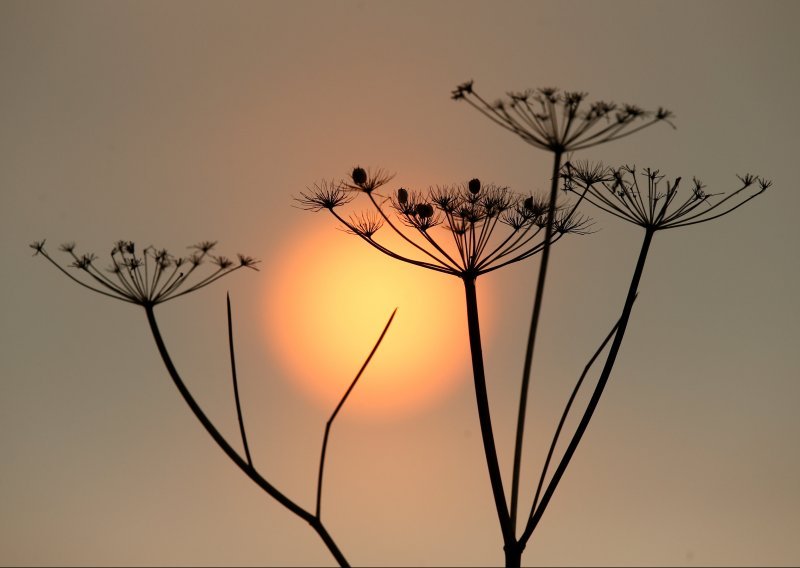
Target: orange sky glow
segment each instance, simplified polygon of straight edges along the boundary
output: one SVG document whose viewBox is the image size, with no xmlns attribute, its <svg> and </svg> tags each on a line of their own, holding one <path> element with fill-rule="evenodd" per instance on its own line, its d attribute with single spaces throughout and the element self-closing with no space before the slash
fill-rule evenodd
<svg viewBox="0 0 800 568">
<path fill-rule="evenodd" d="M 386 257 L 353 235 L 348 235 L 319 215 L 286 239 L 288 245 L 274 261 L 284 269 L 268 282 L 264 312 L 267 320 L 270 352 L 284 365 L 285 376 L 326 408 L 332 409 L 344 393 L 395 307 L 398 313 L 387 335 L 347 403 L 348 412 L 384 416 L 419 411 L 434 404 L 453 389 L 457 381 L 468 377 L 469 356 L 461 283 L 454 277 L 432 272 Z M 482 333 L 484 339 L 489 338 L 492 326 L 491 311 L 484 285 L 481 289 L 484 302 Z"/>
<path fill-rule="evenodd" d="M 44 238 L 51 253 L 70 240 L 105 268 L 113 241 L 123 239 L 184 255 L 199 240 L 219 241 L 213 254 L 254 256 L 261 263 L 156 308 L 166 344 L 189 389 L 232 447 L 243 448 L 232 386 L 225 306 L 230 292 L 241 408 L 254 464 L 275 487 L 304 507 L 313 507 L 324 425 L 396 306 L 397 319 L 331 429 L 322 502 L 326 526 L 353 566 L 494 566 L 503 562 L 502 538 L 487 472 L 468 349 L 464 289 L 459 279 L 392 260 L 342 230 L 327 212 L 306 212 L 292 199 L 318 181 L 347 177 L 356 165 L 396 174 L 380 193 L 481 179 L 521 194 L 540 193 L 549 187 L 553 158 L 450 95 L 465 80 L 491 103 L 511 91 L 549 87 L 588 93 L 587 100 L 673 110 L 676 129 L 661 123 L 608 144 L 579 150 L 570 159 L 659 169 L 669 179 L 703 179 L 709 194 L 730 193 L 747 172 L 774 180 L 767 193 L 714 223 L 658 232 L 616 365 L 591 423 L 522 559 L 526 566 L 797 565 L 800 560 L 800 348 L 798 133 L 800 3 L 795 0 L 503 0 L 302 0 L 284 1 L 142 0 L 0 1 L 0 254 L 3 260 L 0 306 L 0 566 L 332 566 L 335 560 L 312 529 L 253 484 L 210 439 L 169 379 L 140 308 L 97 295 L 72 283 L 27 246 Z M 554 430 L 578 376 L 619 315 L 642 239 L 639 228 L 583 203 L 579 211 L 593 219 L 590 235 L 567 235 L 552 248 L 535 351 L 521 472 L 521 515 L 527 514 Z M 501 474 L 510 485 L 521 377 L 540 256 L 480 276 L 477 282 L 488 395 Z M 573 408 L 583 411 L 599 370 L 594 368 Z M 363 194 L 340 209 L 366 210 Z M 564 441 L 578 422 L 573 415 L 564 426 Z"/>
</svg>

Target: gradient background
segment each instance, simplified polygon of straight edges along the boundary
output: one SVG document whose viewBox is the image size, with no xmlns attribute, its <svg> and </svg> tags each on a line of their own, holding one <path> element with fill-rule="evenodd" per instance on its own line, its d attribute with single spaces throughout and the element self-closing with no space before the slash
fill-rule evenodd
<svg viewBox="0 0 800 568">
<path fill-rule="evenodd" d="M 0 297 L 0 562 L 4 564 L 323 565 L 333 561 L 313 531 L 258 490 L 228 461 L 191 416 L 162 367 L 140 310 L 80 290 L 32 255 L 27 243 L 47 237 L 52 252 L 67 239 L 101 253 L 119 237 L 176 249 L 202 239 L 219 239 L 224 252 L 242 251 L 264 259 L 258 274 L 242 274 L 160 309 L 163 329 L 179 368 L 226 436 L 237 436 L 226 358 L 224 292 L 231 288 L 237 308 L 239 369 L 255 459 L 270 480 L 303 505 L 312 506 L 321 430 L 330 411 L 309 401 L 284 375 L 267 345 L 264 292 L 281 267 L 275 260 L 297 232 L 324 222 L 291 206 L 291 195 L 318 179 L 342 175 L 357 163 L 398 171 L 397 183 L 416 186 L 482 177 L 524 191 L 546 187 L 550 159 L 448 97 L 454 85 L 474 77 L 478 91 L 491 99 L 508 90 L 551 85 L 590 92 L 590 97 L 673 109 L 679 130 L 659 126 L 581 157 L 659 167 L 671 177 L 697 175 L 714 191 L 735 189 L 735 173 L 754 172 L 773 179 L 776 187 L 741 211 L 712 223 L 658 235 L 621 356 L 598 412 L 525 556 L 526 563 L 548 565 L 797 565 L 800 560 L 800 412 L 797 159 L 800 3 L 792 2 L 317 2 L 267 3 L 140 2 L 0 2 L 0 166 L 3 293 Z M 379 419 L 344 412 L 335 428 L 328 465 L 324 520 L 352 563 L 372 565 L 481 565 L 502 563 L 501 539 L 491 498 L 468 372 L 449 396 L 415 414 Z M 581 366 L 618 313 L 639 246 L 639 230 L 598 215 L 599 233 L 559 244 L 551 267 L 527 441 L 526 479 L 532 484 L 542 446 Z M 536 262 L 491 276 L 498 326 L 485 341 L 500 458 L 508 472 L 523 341 Z"/>
</svg>

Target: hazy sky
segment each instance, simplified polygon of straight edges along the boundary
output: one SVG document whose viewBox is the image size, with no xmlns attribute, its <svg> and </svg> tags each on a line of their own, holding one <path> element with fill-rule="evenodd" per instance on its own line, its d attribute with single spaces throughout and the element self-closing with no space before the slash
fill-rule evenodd
<svg viewBox="0 0 800 568">
<path fill-rule="evenodd" d="M 262 258 L 261 273 L 238 273 L 222 283 L 164 306 L 158 312 L 176 363 L 209 413 L 232 440 L 237 433 L 227 365 L 224 295 L 230 289 L 237 312 L 238 363 L 254 458 L 271 481 L 302 505 L 312 507 L 321 434 L 329 412 L 289 379 L 271 342 L 267 322 L 268 295 L 287 270 L 286 252 L 319 227 L 344 240 L 329 221 L 292 207 L 292 195 L 319 179 L 342 176 L 357 163 L 397 171 L 396 183 L 420 188 L 478 177 L 524 191 L 546 188 L 550 158 L 448 97 L 453 86 L 470 78 L 489 99 L 525 87 L 552 86 L 589 92 L 591 98 L 673 109 L 678 130 L 662 125 L 581 156 L 659 168 L 669 176 L 700 177 L 712 192 L 735 190 L 736 173 L 753 172 L 775 180 L 771 191 L 724 220 L 657 235 L 619 362 L 591 426 L 523 559 L 530 565 L 797 565 L 800 560 L 800 412 L 798 262 L 797 111 L 800 4 L 790 2 L 0 2 L 0 250 L 3 258 L 0 333 L 0 563 L 7 565 L 330 565 L 334 561 L 310 528 L 261 492 L 220 452 L 183 404 L 157 356 L 142 310 L 83 291 L 32 255 L 27 243 L 47 237 L 52 252 L 64 240 L 103 254 L 120 237 L 176 250 L 203 239 L 218 239 L 222 253 L 242 252 Z M 492 502 L 468 369 L 463 366 L 451 390 L 418 411 L 378 416 L 344 410 L 334 429 L 326 480 L 324 520 L 351 563 L 363 565 L 482 565 L 502 563 L 502 542 Z M 636 228 L 595 213 L 597 234 L 564 240 L 553 250 L 523 473 L 530 492 L 544 446 L 577 374 L 620 310 L 642 235 Z M 485 277 L 493 322 L 485 346 L 496 433 L 504 474 L 510 470 L 516 398 L 537 261 Z M 409 357 L 409 373 L 425 373 L 425 364 Z"/>
</svg>

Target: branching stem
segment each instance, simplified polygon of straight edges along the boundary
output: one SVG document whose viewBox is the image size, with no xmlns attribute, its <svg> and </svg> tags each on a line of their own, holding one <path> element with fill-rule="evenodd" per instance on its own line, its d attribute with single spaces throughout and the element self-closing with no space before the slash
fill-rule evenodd
<svg viewBox="0 0 800 568">
<path fill-rule="evenodd" d="M 540 520 L 562 477 L 588 425 L 597 406 L 609 378 L 620 348 L 630 317 L 647 256 L 655 230 L 651 229 L 646 229 L 642 245 L 616 332 L 603 368 L 592 396 L 571 440 L 542 497 L 541 501 L 530 518 L 520 540 L 523 544 L 527 542 Z"/>
<path fill-rule="evenodd" d="M 211 437 L 229 458 L 256 484 L 282 505 L 308 523 L 318 534 L 341 567 L 349 567 L 349 563 L 319 519 L 295 503 L 260 475 L 253 466 L 246 462 L 221 434 L 197 403 L 181 378 L 168 352 L 158 327 L 154 312 L 154 305 L 144 305 L 150 328 L 160 355 L 169 374 L 187 405 Z"/>
<path fill-rule="evenodd" d="M 235 359 L 230 296 L 228 293 L 226 297 L 228 331 L 229 347 L 233 388 L 238 421 L 243 444 L 244 450 L 248 465 L 253 466 L 253 465 L 246 434 L 240 400 L 236 370 Z"/>
</svg>

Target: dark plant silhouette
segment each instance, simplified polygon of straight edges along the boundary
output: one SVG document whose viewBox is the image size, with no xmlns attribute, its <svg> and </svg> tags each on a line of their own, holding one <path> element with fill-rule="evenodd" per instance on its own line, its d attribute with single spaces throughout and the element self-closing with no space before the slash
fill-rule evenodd
<svg viewBox="0 0 800 568">
<path fill-rule="evenodd" d="M 36 241 L 30 245 L 36 255 L 41 255 L 73 281 L 97 293 L 143 307 L 160 356 L 171 378 L 187 405 L 208 433 L 228 457 L 257 485 L 287 509 L 308 523 L 320 537 L 340 566 L 349 566 L 348 561 L 323 524 L 321 514 L 323 475 L 328 441 L 333 422 L 383 340 L 394 318 L 396 310 L 391 315 L 372 349 L 326 424 L 319 463 L 315 512 L 308 511 L 293 501 L 262 476 L 253 462 L 248 443 L 239 394 L 235 360 L 230 295 L 227 296 L 227 320 L 232 379 L 237 416 L 244 453 L 244 457 L 227 441 L 196 401 L 178 372 L 167 349 L 156 320 L 154 309 L 156 305 L 200 289 L 241 268 L 256 269 L 257 259 L 239 254 L 236 263 L 225 257 L 210 254 L 216 243 L 208 241 L 189 247 L 192 252 L 187 257 L 175 257 L 165 250 L 148 246 L 138 253 L 135 244 L 129 241 L 118 241 L 111 250 L 109 267 L 105 271 L 97 267 L 95 253 L 77 254 L 74 242 L 61 245 L 60 250 L 70 255 L 71 261 L 66 267 L 58 263 L 45 248 L 45 241 Z M 208 260 L 216 268 L 202 277 L 195 271 Z M 69 268 L 78 269 L 77 276 L 69 272 Z"/>
<path fill-rule="evenodd" d="M 545 89 L 510 94 L 508 100 L 490 104 L 476 93 L 471 81 L 454 90 L 453 99 L 467 101 L 473 108 L 533 146 L 554 154 L 549 196 L 518 195 L 503 187 L 483 184 L 477 179 L 452 186 L 435 186 L 422 193 L 402 188 L 386 193 L 383 189 L 393 177 L 381 169 L 373 171 L 356 166 L 347 179 L 317 183 L 296 197 L 300 207 L 316 212 L 325 210 L 332 214 L 347 230 L 386 255 L 409 264 L 459 277 L 464 284 L 475 393 L 488 472 L 504 545 L 506 566 L 520 566 L 523 552 L 541 518 L 593 414 L 613 368 L 630 316 L 654 232 L 705 222 L 728 214 L 768 188 L 771 182 L 749 174 L 741 177 L 742 188 L 715 202 L 697 179 L 684 201 L 677 200 L 679 180 L 660 188 L 663 178 L 656 170 L 643 170 L 640 183 L 631 167 L 612 169 L 586 162 L 563 163 L 564 155 L 622 138 L 659 122 L 670 123 L 671 112 L 661 109 L 650 113 L 635 106 L 598 102 L 583 106 L 586 94 Z M 520 472 L 531 370 L 551 246 L 567 233 L 587 234 L 590 221 L 576 210 L 584 200 L 611 214 L 643 226 L 646 234 L 619 320 L 586 365 L 567 402 L 549 448 L 528 515 L 524 519 L 522 533 L 517 537 Z M 477 277 L 542 252 L 523 368 L 509 503 L 503 483 L 496 448 L 487 393 L 475 286 Z M 545 484 L 563 426 L 590 369 L 609 344 L 608 352 L 592 397 L 549 482 Z M 345 212 L 359 196 L 365 196 L 371 207 L 365 211 Z M 573 204 L 558 203 L 559 181 L 565 191 L 578 197 Z M 401 246 L 392 246 L 382 230 L 401 237 Z"/>
<path fill-rule="evenodd" d="M 473 80 L 458 86 L 452 93 L 453 100 L 464 101 L 495 123 L 518 136 L 529 145 L 553 153 L 553 159 L 545 242 L 540 262 L 523 368 L 516 434 L 510 504 L 511 526 L 516 529 L 523 441 L 533 359 L 550 256 L 549 238 L 552 232 L 558 186 L 558 176 L 564 155 L 623 138 L 657 123 L 665 122 L 674 127 L 670 120 L 672 113 L 662 108 L 652 111 L 646 111 L 636 105 L 602 101 L 586 102 L 587 93 L 576 91 L 561 91 L 555 88 L 541 88 L 509 93 L 506 98 L 490 103 L 475 90 Z"/>
<path fill-rule="evenodd" d="M 571 154 L 622 138 L 662 122 L 672 125 L 672 114 L 662 108 L 650 112 L 633 105 L 586 101 L 586 94 L 546 88 L 508 94 L 506 99 L 491 103 L 476 93 L 472 81 L 458 86 L 451 95 L 534 147 L 553 154 L 549 193 L 543 196 L 517 193 L 506 187 L 482 183 L 479 179 L 417 191 L 402 187 L 387 190 L 394 176 L 383 170 L 354 167 L 344 179 L 318 182 L 295 197 L 297 206 L 313 212 L 327 211 L 349 232 L 380 252 L 404 263 L 459 278 L 464 286 L 473 379 L 482 443 L 507 566 L 520 567 L 523 552 L 538 525 L 594 413 L 613 370 L 628 325 L 653 237 L 657 232 L 704 223 L 729 214 L 765 191 L 772 182 L 749 174 L 738 177 L 742 185 L 728 195 L 707 193 L 705 186 L 695 178 L 686 194 L 679 194 L 680 178 L 669 181 L 656 170 L 628 167 L 611 168 L 586 161 L 573 161 Z M 566 403 L 548 449 L 529 511 L 518 530 L 521 462 L 534 355 L 551 247 L 568 234 L 589 235 L 593 222 L 579 211 L 585 204 L 643 228 L 644 236 L 623 307 L 616 323 L 587 362 Z M 40 241 L 30 246 L 77 284 L 106 296 L 143 307 L 162 362 L 187 405 L 225 454 L 260 488 L 312 527 L 341 567 L 349 564 L 323 524 L 321 514 L 325 462 L 332 425 L 395 318 L 393 312 L 368 356 L 326 423 L 321 448 L 313 513 L 297 504 L 259 474 L 250 452 L 236 371 L 230 296 L 227 300 L 228 336 L 233 391 L 243 452 L 236 450 L 204 413 L 181 378 L 167 350 L 155 317 L 155 306 L 202 288 L 242 268 L 256 269 L 257 260 L 239 254 L 235 260 L 212 254 L 215 242 L 200 242 L 181 258 L 151 246 L 139 251 L 131 241 L 118 241 L 111 250 L 109 267 L 98 268 L 95 254 L 78 254 L 73 242 L 60 247 L 70 260 L 66 266 L 55 261 Z M 504 487 L 493 428 L 483 357 L 476 286 L 478 277 L 541 254 L 520 384 L 510 491 Z M 579 392 L 592 368 L 607 352 L 591 396 L 562 455 L 556 457 L 556 448 Z"/>
<path fill-rule="evenodd" d="M 523 544 L 527 542 L 540 520 L 590 421 L 613 369 L 638 292 L 638 288 L 652 240 L 656 232 L 668 229 L 688 226 L 713 220 L 728 214 L 762 193 L 771 185 L 771 181 L 748 174 L 738 177 L 742 186 L 714 203 L 712 198 L 723 194 L 707 194 L 703 184 L 695 178 L 688 194 L 683 200 L 678 199 L 679 176 L 671 183 L 657 170 L 643 169 L 637 179 L 636 168 L 627 166 L 615 169 L 585 162 L 574 165 L 568 162 L 562 170 L 565 191 L 576 193 L 585 200 L 617 217 L 640 226 L 644 229 L 644 237 L 619 321 L 615 329 L 606 341 L 613 335 L 613 340 L 590 401 L 546 489 L 541 493 L 554 449 L 566 415 L 574 398 L 574 392 L 568 403 L 551 445 L 540 477 L 527 523 L 520 539 Z M 576 392 L 583 379 L 582 375 L 576 387 Z"/>
<path fill-rule="evenodd" d="M 327 210 L 350 232 L 386 255 L 409 264 L 458 277 L 464 285 L 475 391 L 482 437 L 498 518 L 506 540 L 513 540 L 491 422 L 483 361 L 476 287 L 476 280 L 479 276 L 525 259 L 543 250 L 545 243 L 554 242 L 569 233 L 584 233 L 589 224 L 587 219 L 576 214 L 575 206 L 554 206 L 550 242 L 543 236 L 548 220 L 548 205 L 540 197 L 517 195 L 505 187 L 483 184 L 477 179 L 451 186 L 436 186 L 423 193 L 400 188 L 388 197 L 377 192 L 393 178 L 382 170 L 370 171 L 356 166 L 347 180 L 318 183 L 301 193 L 297 199 L 299 206 L 314 212 Z M 373 209 L 345 217 L 339 209 L 354 200 L 353 194 L 365 196 Z M 378 233 L 384 224 L 410 249 L 407 254 L 391 248 Z"/>
</svg>

